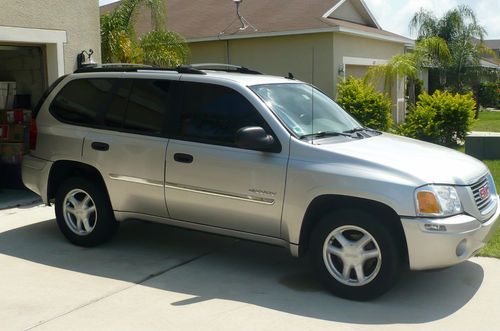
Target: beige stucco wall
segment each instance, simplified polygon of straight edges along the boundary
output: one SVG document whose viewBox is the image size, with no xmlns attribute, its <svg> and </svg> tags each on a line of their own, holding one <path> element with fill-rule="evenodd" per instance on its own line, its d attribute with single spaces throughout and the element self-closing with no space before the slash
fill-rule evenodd
<svg viewBox="0 0 500 331">
<path fill-rule="evenodd" d="M 362 37 L 340 33 L 334 33 L 334 66 L 337 70 L 334 71 L 334 79 L 337 83 L 339 77 L 338 68 L 344 64 L 343 61 L 344 57 L 352 57 L 381 60 L 387 60 L 397 54 L 403 54 L 405 50 L 404 44 L 380 40 L 371 39 Z"/>
<path fill-rule="evenodd" d="M 288 72 L 292 72 L 297 79 L 312 83 L 335 99 L 337 95 L 337 84 L 340 78 L 344 77 L 343 73 L 339 74 L 339 68 L 346 68 L 346 74 L 353 74 L 358 77 L 362 77 L 374 60 L 389 60 L 393 55 L 405 53 L 405 44 L 340 33 L 327 32 L 322 33 L 286 36 L 266 37 L 215 41 L 199 42 L 193 42 L 189 44 L 192 54 L 191 63 L 228 63 L 240 65 L 255 69 L 273 75 L 286 76 Z M 401 84 L 395 85 L 392 92 L 393 110 L 394 119 L 402 120 L 404 114 L 404 104 L 400 104 L 404 97 L 404 91 Z M 345 67 L 344 58 L 358 59 L 367 63 L 361 65 L 349 65 Z M 375 86 L 383 91 L 383 81 Z"/>
<path fill-rule="evenodd" d="M 76 67 L 76 55 L 85 49 L 94 49 L 94 59 L 100 63 L 99 8 L 98 0 L 0 0 L 0 26 L 6 26 L 66 31 L 67 41 L 64 45 L 64 67 L 66 73 L 73 72 Z"/>
<path fill-rule="evenodd" d="M 312 34 L 286 36 L 254 38 L 203 42 L 195 42 L 189 44 L 192 54 L 191 63 L 198 63 L 212 62 L 221 63 L 230 63 L 245 66 L 269 74 L 281 76 L 287 76 L 291 71 L 297 79 L 312 83 L 333 97 L 334 86 L 332 73 L 333 69 L 333 39 L 331 33 Z"/>
</svg>

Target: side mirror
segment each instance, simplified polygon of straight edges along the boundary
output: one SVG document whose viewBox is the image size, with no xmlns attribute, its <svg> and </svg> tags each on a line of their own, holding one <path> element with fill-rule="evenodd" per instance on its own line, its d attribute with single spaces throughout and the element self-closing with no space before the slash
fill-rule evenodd
<svg viewBox="0 0 500 331">
<path fill-rule="evenodd" d="M 261 127 L 243 127 L 238 130 L 236 134 L 236 145 L 241 148 L 264 151 L 272 149 L 274 147 L 275 143 L 274 137 L 270 135 Z"/>
</svg>

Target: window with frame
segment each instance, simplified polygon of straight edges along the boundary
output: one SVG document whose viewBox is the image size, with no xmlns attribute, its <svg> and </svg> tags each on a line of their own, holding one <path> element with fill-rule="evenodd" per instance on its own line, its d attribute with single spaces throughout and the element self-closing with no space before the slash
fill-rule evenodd
<svg viewBox="0 0 500 331">
<path fill-rule="evenodd" d="M 109 79 L 78 79 L 71 81 L 65 85 L 52 102 L 50 109 L 54 116 L 62 121 L 81 125 L 94 126 L 99 126 L 101 114 L 103 114 L 110 99 L 110 93 L 113 87 L 113 82 Z"/>
<path fill-rule="evenodd" d="M 182 107 L 180 115 L 180 125 L 178 134 L 180 138 L 202 142 L 230 146 L 235 146 L 235 141 L 236 133 L 241 127 L 255 126 L 268 127 L 258 112 L 245 97 L 238 92 L 230 88 L 222 86 L 211 84 L 188 82 L 183 82 L 182 90 L 183 94 Z"/>
</svg>

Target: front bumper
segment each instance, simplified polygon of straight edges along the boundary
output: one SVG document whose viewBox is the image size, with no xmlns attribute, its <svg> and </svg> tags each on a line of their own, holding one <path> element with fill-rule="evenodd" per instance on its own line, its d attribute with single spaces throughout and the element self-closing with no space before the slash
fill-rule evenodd
<svg viewBox="0 0 500 331">
<path fill-rule="evenodd" d="M 438 219 L 406 218 L 401 219 L 407 242 L 410 269 L 415 270 L 420 270 L 437 268 L 449 266 L 462 262 L 474 255 L 483 247 L 484 247 L 493 234 L 500 223 L 500 205 L 497 205 L 497 209 L 494 215 L 485 222 L 482 223 L 476 219 L 468 215 L 458 215 L 451 217 Z"/>
</svg>

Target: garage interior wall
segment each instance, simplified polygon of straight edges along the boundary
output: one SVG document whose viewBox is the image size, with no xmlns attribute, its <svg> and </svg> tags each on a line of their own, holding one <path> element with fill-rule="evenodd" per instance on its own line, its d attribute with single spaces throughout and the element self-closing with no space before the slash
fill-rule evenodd
<svg viewBox="0 0 500 331">
<path fill-rule="evenodd" d="M 10 46 L 0 44 L 0 81 L 15 81 L 17 84 L 17 95 L 30 95 L 31 99 L 30 109 L 34 106 L 47 86 L 44 64 L 44 53 L 42 47 Z"/>
</svg>

